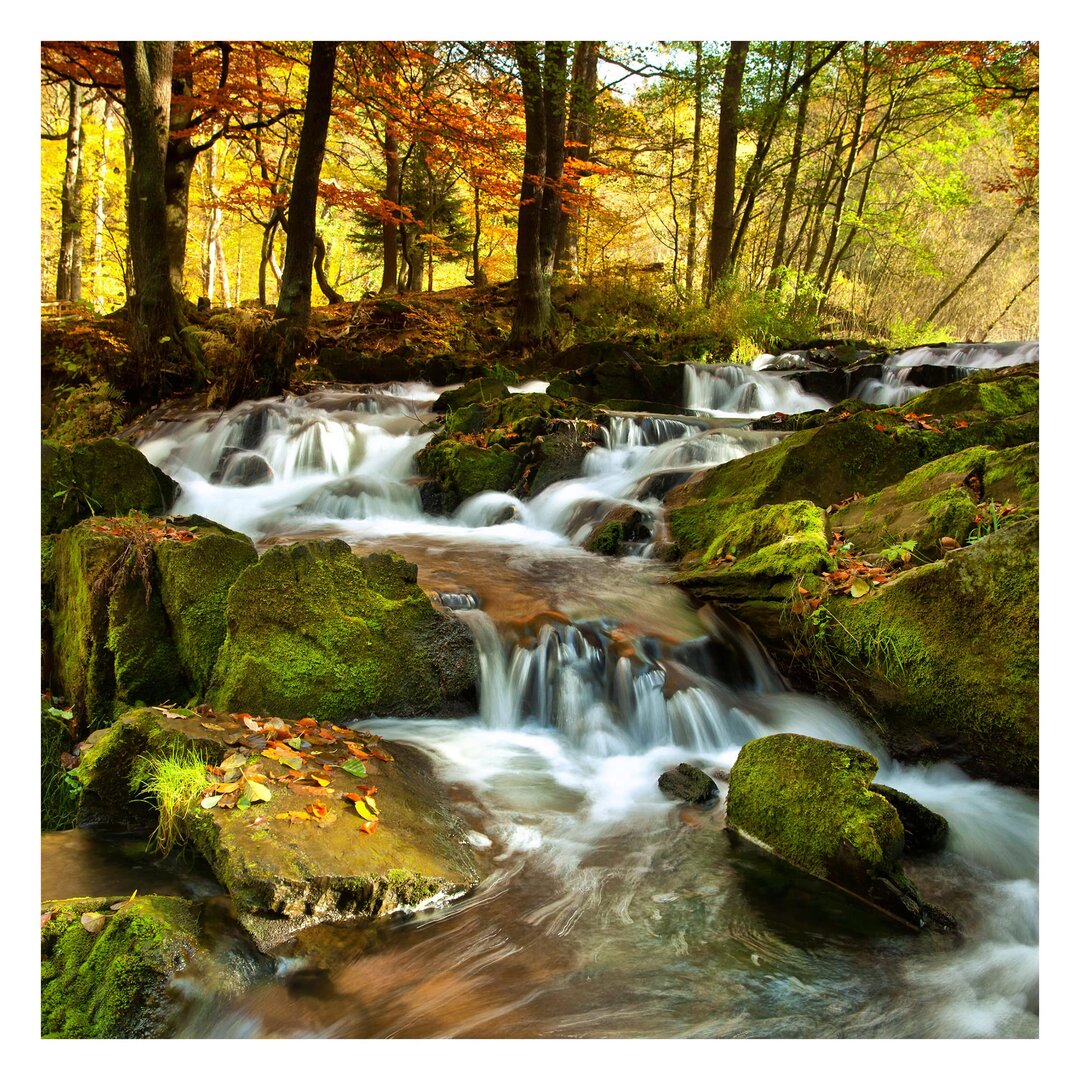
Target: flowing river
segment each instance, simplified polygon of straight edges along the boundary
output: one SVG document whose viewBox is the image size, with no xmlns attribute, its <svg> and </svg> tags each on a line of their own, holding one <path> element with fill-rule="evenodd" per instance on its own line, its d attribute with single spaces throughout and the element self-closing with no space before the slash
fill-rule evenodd
<svg viewBox="0 0 1080 1080">
<path fill-rule="evenodd" d="M 260 546 L 314 536 L 344 537 L 358 553 L 390 547 L 418 564 L 420 584 L 471 627 L 481 668 L 479 715 L 467 719 L 367 719 L 363 727 L 423 749 L 448 787 L 488 873 L 480 886 L 462 901 L 365 926 L 331 925 L 301 932 L 267 967 L 224 931 L 222 954 L 248 969 L 246 993 L 232 994 L 219 972 L 185 972 L 186 1010 L 180 1034 L 191 1037 L 1036 1037 L 1038 1033 L 1038 803 L 1024 793 L 968 777 L 947 763 L 918 768 L 897 763 L 834 703 L 790 691 L 757 641 L 736 621 L 692 607 L 642 542 L 638 555 L 615 559 L 589 554 L 578 545 L 611 507 L 626 503 L 644 512 L 653 539 L 663 535 L 662 494 L 695 471 L 763 448 L 783 436 L 745 428 L 751 416 L 829 406 L 773 372 L 687 366 L 687 404 L 698 416 L 611 415 L 579 478 L 556 483 L 528 502 L 495 491 L 472 497 L 448 518 L 422 512 L 413 461 L 439 421 L 429 410 L 440 389 L 420 384 L 382 385 L 361 392 L 327 391 L 160 423 L 139 446 L 184 489 L 173 513 L 197 513 L 245 532 Z M 721 812 L 674 805 L 656 787 L 660 772 L 685 760 L 712 772 L 729 768 L 747 739 L 785 730 L 864 746 L 882 762 L 878 780 L 910 793 L 951 822 L 948 850 L 907 866 L 924 897 L 954 913 L 963 928 L 958 937 L 907 932 L 817 882 L 728 842 Z M 135 873 L 154 872 L 156 890 L 208 896 L 220 890 L 194 867 L 134 867 L 146 854 L 71 857 L 71 847 L 94 841 L 59 833 L 45 844 L 45 875 L 63 860 L 65 881 L 82 870 L 86 893 L 121 892 Z M 241 475 L 264 482 L 237 487 Z"/>
</svg>

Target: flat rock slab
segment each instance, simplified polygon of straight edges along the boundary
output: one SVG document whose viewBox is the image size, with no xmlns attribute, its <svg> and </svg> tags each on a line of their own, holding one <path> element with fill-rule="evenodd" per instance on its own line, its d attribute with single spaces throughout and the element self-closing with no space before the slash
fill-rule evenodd
<svg viewBox="0 0 1080 1080">
<path fill-rule="evenodd" d="M 125 715 L 87 747 L 81 769 L 89 798 L 117 798 L 116 775 L 129 775 L 139 759 L 171 752 L 195 752 L 212 767 L 206 774 L 206 798 L 222 797 L 208 809 L 195 802 L 183 817 L 183 830 L 232 896 L 239 916 L 261 945 L 273 944 L 302 926 L 348 918 L 374 917 L 460 895 L 479 880 L 480 872 L 463 824 L 448 809 L 446 791 L 433 777 L 420 751 L 342 727 L 201 711 L 162 708 L 137 710 Z M 374 821 L 363 818 L 346 795 L 370 799 L 361 805 Z M 349 762 L 362 763 L 367 775 L 359 778 L 342 768 Z M 287 744 L 299 738 L 299 750 Z"/>
</svg>

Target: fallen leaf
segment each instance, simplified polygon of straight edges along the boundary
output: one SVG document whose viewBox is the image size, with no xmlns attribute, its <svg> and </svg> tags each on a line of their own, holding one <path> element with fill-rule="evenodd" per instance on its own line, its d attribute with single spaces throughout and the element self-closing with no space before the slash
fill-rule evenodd
<svg viewBox="0 0 1080 1080">
<path fill-rule="evenodd" d="M 361 798 L 352 803 L 359 816 L 369 821 L 373 821 L 377 820 L 378 814 L 370 809 L 366 804 L 362 796 Z"/>
<path fill-rule="evenodd" d="M 234 808 L 237 804 L 239 800 L 239 792 L 232 792 L 221 796 L 218 806 L 222 808 Z"/>
<path fill-rule="evenodd" d="M 224 795 L 239 790 L 241 784 L 237 781 L 234 782 L 222 783 L 215 785 L 214 791 L 220 795 Z"/>
<path fill-rule="evenodd" d="M 885 432 L 885 427 L 882 423 L 877 423 L 873 425 L 874 429 L 879 432 Z"/>
<path fill-rule="evenodd" d="M 370 751 L 372 757 L 383 762 L 393 762 L 394 758 L 390 753 L 379 747 L 372 747 Z"/>
<path fill-rule="evenodd" d="M 270 801 L 272 797 L 271 790 L 262 784 L 249 779 L 245 787 L 244 792 L 245 796 L 252 802 L 265 801 Z"/>
<path fill-rule="evenodd" d="M 80 921 L 85 930 L 92 934 L 97 934 L 105 927 L 106 921 L 106 916 L 98 912 L 90 912 L 82 915 Z"/>
<path fill-rule="evenodd" d="M 317 721 L 309 717 L 305 717 L 295 722 L 297 726 L 308 729 L 312 728 L 316 728 L 319 726 Z"/>
<path fill-rule="evenodd" d="M 236 718 L 241 719 L 246 728 L 254 732 L 260 732 L 262 729 L 260 724 L 247 716 L 237 716 Z"/>
<path fill-rule="evenodd" d="M 360 833 L 370 834 L 374 833 L 378 827 L 378 823 L 375 821 L 364 821 L 359 827 Z"/>
<path fill-rule="evenodd" d="M 369 753 L 366 748 L 355 742 L 346 741 L 345 746 L 354 757 L 362 760 L 370 758 L 374 755 Z"/>
<path fill-rule="evenodd" d="M 295 750 L 299 751 L 303 745 L 303 741 L 299 736 L 285 741 L 286 745 Z"/>
<path fill-rule="evenodd" d="M 339 766 L 345 771 L 358 778 L 363 778 L 367 776 L 367 771 L 362 761 L 354 758 L 351 758 Z"/>
<path fill-rule="evenodd" d="M 45 913 L 41 914 L 40 919 L 41 919 L 40 926 L 43 927 L 51 921 L 55 915 L 56 912 L 50 911 Z"/>
<path fill-rule="evenodd" d="M 329 809 L 325 804 L 320 801 L 316 801 L 305 807 L 305 811 L 310 814 L 313 818 L 321 820 L 327 816 Z"/>
<path fill-rule="evenodd" d="M 309 779 L 315 783 L 322 787 L 327 787 L 330 782 L 329 778 L 315 774 L 310 774 Z"/>
<path fill-rule="evenodd" d="M 854 578 L 851 583 L 850 591 L 850 595 L 856 598 L 866 595 L 870 590 L 870 586 L 866 580 L 862 578 Z"/>
<path fill-rule="evenodd" d="M 805 596 L 809 595 L 809 590 L 801 585 L 797 587 L 800 595 Z"/>
<path fill-rule="evenodd" d="M 210 809 L 217 806 L 223 796 L 221 794 L 208 796 L 199 803 L 202 809 Z"/>
<path fill-rule="evenodd" d="M 950 536 L 943 536 L 940 540 L 940 544 L 943 550 L 952 550 L 960 547 L 959 542 Z"/>
<path fill-rule="evenodd" d="M 225 758 L 221 764 L 221 768 L 226 771 L 241 768 L 247 763 L 247 756 L 241 753 L 235 752 Z"/>
<path fill-rule="evenodd" d="M 200 725 L 206 729 L 216 731 L 223 731 L 227 730 L 223 726 L 209 722 L 203 721 Z"/>
</svg>

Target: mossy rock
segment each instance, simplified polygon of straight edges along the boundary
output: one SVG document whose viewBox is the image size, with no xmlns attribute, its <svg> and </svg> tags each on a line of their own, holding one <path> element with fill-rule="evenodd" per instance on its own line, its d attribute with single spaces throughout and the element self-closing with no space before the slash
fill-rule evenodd
<svg viewBox="0 0 1080 1080">
<path fill-rule="evenodd" d="M 976 415 L 993 420 L 1001 420 L 1039 411 L 1039 381 L 1037 365 L 1026 365 L 1020 368 L 992 369 L 976 372 L 965 378 L 930 390 L 909 400 L 903 407 L 904 413 L 927 414 L 934 417 L 949 417 L 960 418 Z"/>
<path fill-rule="evenodd" d="M 875 717 L 894 753 L 901 757 L 955 760 L 970 772 L 1032 788 L 1038 784 L 1038 518 L 1034 516 L 1008 524 L 975 544 L 949 552 L 942 560 L 908 570 L 858 600 L 843 596 L 829 598 L 824 605 L 831 617 L 821 620 L 806 660 L 817 680 L 832 677 L 848 698 L 854 689 L 865 710 Z"/>
<path fill-rule="evenodd" d="M 549 419 L 567 419 L 591 416 L 596 409 L 581 402 L 557 400 L 544 393 L 524 393 L 510 395 L 493 401 L 468 403 L 454 408 L 447 414 L 444 426 L 444 434 L 477 434 L 483 431 L 511 428 L 516 438 L 527 438 L 537 434 Z"/>
<path fill-rule="evenodd" d="M 328 373 L 335 379 L 342 382 L 360 384 L 373 384 L 405 381 L 412 377 L 412 365 L 408 358 L 398 353 L 363 353 L 338 347 L 323 348 L 317 356 L 317 365 L 320 370 Z"/>
<path fill-rule="evenodd" d="M 585 550 L 601 555 L 612 556 L 624 554 L 628 543 L 646 540 L 649 534 L 645 518 L 641 510 L 628 504 L 622 504 L 611 509 L 595 527 L 583 544 Z"/>
<path fill-rule="evenodd" d="M 917 891 L 903 873 L 899 860 L 904 848 L 904 832 L 900 817 L 886 798 L 868 789 L 879 766 L 872 754 L 858 748 L 794 734 L 776 734 L 745 743 L 731 771 L 726 806 L 728 828 L 803 871 L 830 882 L 897 919 L 917 928 L 926 925 L 929 917 Z"/>
<path fill-rule="evenodd" d="M 979 503 L 985 499 L 1008 501 L 1030 508 L 1038 507 L 1038 447 L 1035 443 L 997 452 L 987 447 L 974 447 L 935 460 L 913 471 L 897 483 L 838 510 L 831 516 L 832 523 L 859 551 L 876 552 L 907 539 L 916 541 L 915 554 L 924 558 L 937 558 L 943 550 L 939 541 L 946 536 L 964 544 L 975 525 Z"/>
<path fill-rule="evenodd" d="M 56 692 L 72 702 L 78 731 L 84 732 L 113 722 L 115 702 L 128 703 L 185 699 L 189 689 L 162 602 L 151 577 L 148 597 L 147 582 L 134 567 L 138 553 L 128 537 L 111 533 L 116 520 L 93 518 L 64 531 L 56 540 L 52 561 L 54 604 L 51 616 L 54 662 L 50 680 Z"/>
<path fill-rule="evenodd" d="M 298 790 L 287 765 L 258 755 L 264 743 L 239 721 L 217 713 L 211 721 L 187 710 L 134 709 L 84 745 L 79 775 L 84 788 L 80 821 L 150 829 L 153 823 L 143 815 L 147 807 L 133 799 L 131 779 L 140 762 L 170 755 L 197 757 L 215 765 L 238 751 L 249 755 L 266 782 L 271 801 L 232 808 L 203 808 L 194 800 L 180 811 L 178 835 L 205 859 L 232 898 L 243 922 L 263 947 L 273 946 L 305 924 L 361 917 L 372 918 L 465 891 L 480 879 L 478 866 L 465 838 L 465 827 L 449 808 L 447 792 L 434 778 L 423 754 L 404 745 L 378 743 L 385 760 L 368 758 L 364 783 L 378 786 L 378 825 L 372 834 L 360 833 L 361 819 L 341 793 L 355 790 L 361 782 L 340 767 L 353 758 L 345 740 L 370 740 L 364 733 L 339 731 L 330 745 L 323 739 L 316 751 L 308 745 L 301 770 L 324 775 L 327 764 L 333 784 L 317 788 L 312 780 Z M 290 820 L 290 812 L 306 814 L 315 800 L 330 811 L 323 820 Z"/>
<path fill-rule="evenodd" d="M 487 377 L 480 377 L 468 381 L 462 386 L 455 389 L 444 391 L 431 407 L 435 413 L 445 413 L 459 410 L 476 403 L 488 403 L 512 397 L 505 383 L 498 379 Z"/>
<path fill-rule="evenodd" d="M 41 1034 L 43 1038 L 163 1038 L 173 1033 L 177 1005 L 170 995 L 170 981 L 196 956 L 199 921 L 199 907 L 182 898 L 152 896 L 83 898 L 42 903 L 42 915 L 52 915 L 41 927 Z M 84 927 L 81 916 L 94 913 L 104 915 L 104 927 L 94 934 Z M 123 907 L 112 912 L 111 905 L 123 902 Z"/>
<path fill-rule="evenodd" d="M 195 531 L 196 539 L 189 541 L 165 539 L 154 548 L 162 604 L 170 625 L 181 664 L 196 695 L 202 695 L 208 688 L 218 654 L 226 635 L 225 614 L 229 590 L 244 569 L 257 561 L 258 556 L 253 543 L 247 536 L 201 517 L 170 518 L 177 527 Z"/>
<path fill-rule="evenodd" d="M 633 402 L 653 407 L 662 406 L 683 407 L 685 391 L 685 374 L 683 364 L 658 361 L 631 347 L 612 342 L 596 342 L 574 347 L 554 358 L 553 365 L 564 373 L 551 381 L 547 393 L 558 398 L 574 398 L 593 404 L 604 403 L 614 408 L 623 407 L 615 402 Z M 563 365 L 585 356 L 601 358 L 568 371 Z"/>
<path fill-rule="evenodd" d="M 524 468 L 522 454 L 514 453 L 502 446 L 481 446 L 455 438 L 445 438 L 430 443 L 421 450 L 416 459 L 418 473 L 429 480 L 421 488 L 421 498 L 425 511 L 435 514 L 450 514 L 467 498 L 484 491 L 509 491 L 519 479 Z"/>
<path fill-rule="evenodd" d="M 713 531 L 702 549 L 683 560 L 683 567 L 673 580 L 701 596 L 730 603 L 750 599 L 790 600 L 801 578 L 821 573 L 830 566 L 828 516 L 821 508 L 805 500 L 744 509 L 734 502 L 708 518 Z M 681 548 L 687 542 L 687 530 L 676 526 L 672 513 L 672 532 Z"/>
<path fill-rule="evenodd" d="M 869 786 L 869 790 L 882 796 L 896 809 L 904 830 L 904 854 L 912 855 L 944 851 L 948 838 L 948 823 L 945 818 L 924 806 L 911 796 L 892 787 L 874 783 Z"/>
<path fill-rule="evenodd" d="M 395 555 L 357 558 L 343 541 L 314 541 L 272 548 L 240 574 L 227 597 L 227 636 L 219 654 L 209 697 L 215 708 L 291 718 L 311 716 L 326 722 L 371 715 L 428 715 L 466 709 L 475 698 L 476 658 L 471 636 L 459 621 L 434 609 L 428 597 L 415 583 L 416 567 Z"/>
<path fill-rule="evenodd" d="M 603 438 L 599 424 L 593 420 L 551 418 L 532 425 L 528 419 L 516 425 L 515 431 L 528 434 L 531 441 L 523 459 L 524 469 L 514 488 L 516 494 L 533 497 L 554 483 L 581 476 L 585 457 Z"/>
<path fill-rule="evenodd" d="M 179 493 L 179 485 L 155 466 L 151 465 L 136 447 L 116 439 L 103 439 L 68 447 L 43 440 L 41 455 L 41 534 L 56 533 L 87 517 L 95 515 L 118 516 L 134 510 L 152 514 L 166 513 Z"/>
<path fill-rule="evenodd" d="M 706 805 L 715 801 L 719 796 L 719 788 L 713 779 L 701 769 L 688 763 L 681 763 L 676 767 L 666 771 L 658 778 L 658 787 L 668 797 L 674 800 L 699 805 Z"/>
<path fill-rule="evenodd" d="M 225 634 L 225 610 L 228 591 L 243 569 L 257 560 L 255 549 L 249 538 L 201 518 L 157 519 L 131 517 L 119 519 L 93 518 L 59 534 L 50 560 L 52 653 L 50 679 L 56 691 L 74 703 L 78 731 L 84 732 L 112 723 L 117 705 L 185 700 L 206 690 Z M 167 524 L 196 533 L 193 540 L 168 539 Z"/>
</svg>

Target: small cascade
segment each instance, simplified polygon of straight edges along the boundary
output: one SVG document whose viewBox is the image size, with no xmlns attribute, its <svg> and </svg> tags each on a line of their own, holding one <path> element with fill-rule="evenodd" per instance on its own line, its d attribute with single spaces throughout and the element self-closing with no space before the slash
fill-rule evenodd
<svg viewBox="0 0 1080 1080">
<path fill-rule="evenodd" d="M 893 367 L 945 366 L 961 368 L 968 371 L 1006 367 L 1039 362 L 1039 345 L 1037 341 L 1013 342 L 962 343 L 945 345 L 921 346 L 905 350 L 890 357 L 886 366 Z"/>
<path fill-rule="evenodd" d="M 909 382 L 912 368 L 908 367 L 893 367 L 885 366 L 882 370 L 880 378 L 867 378 L 860 381 L 853 390 L 852 396 L 869 404 L 888 405 L 898 405 L 926 391 L 927 387 Z"/>
<path fill-rule="evenodd" d="M 753 688 L 755 670 L 770 663 L 763 653 L 749 655 L 750 643 L 730 638 L 721 651 L 703 639 L 672 645 L 649 636 L 630 636 L 605 619 L 571 622 L 545 621 L 537 628 L 500 628 L 486 612 L 472 609 L 457 612 L 476 639 L 480 670 L 480 714 L 486 726 L 508 730 L 526 727 L 553 728 L 583 753 L 601 757 L 640 752 L 668 744 L 696 754 L 717 754 L 767 733 L 768 727 L 744 706 L 741 691 Z"/>
<path fill-rule="evenodd" d="M 431 439 L 416 411 L 420 404 L 433 402 L 433 389 L 425 384 L 390 384 L 363 394 L 321 392 L 305 398 L 274 399 L 247 403 L 217 416 L 164 423 L 139 444 L 148 459 L 178 480 L 183 490 L 173 512 L 202 514 L 258 538 L 304 522 L 310 525 L 327 520 L 418 519 L 421 513 L 418 494 L 413 483 L 415 454 Z"/>
<path fill-rule="evenodd" d="M 798 383 L 777 373 L 755 370 L 751 367 L 738 364 L 686 364 L 684 398 L 687 409 L 710 415 L 755 418 L 777 412 L 789 414 L 829 408 L 831 403 L 819 396 L 805 392 Z"/>
</svg>

